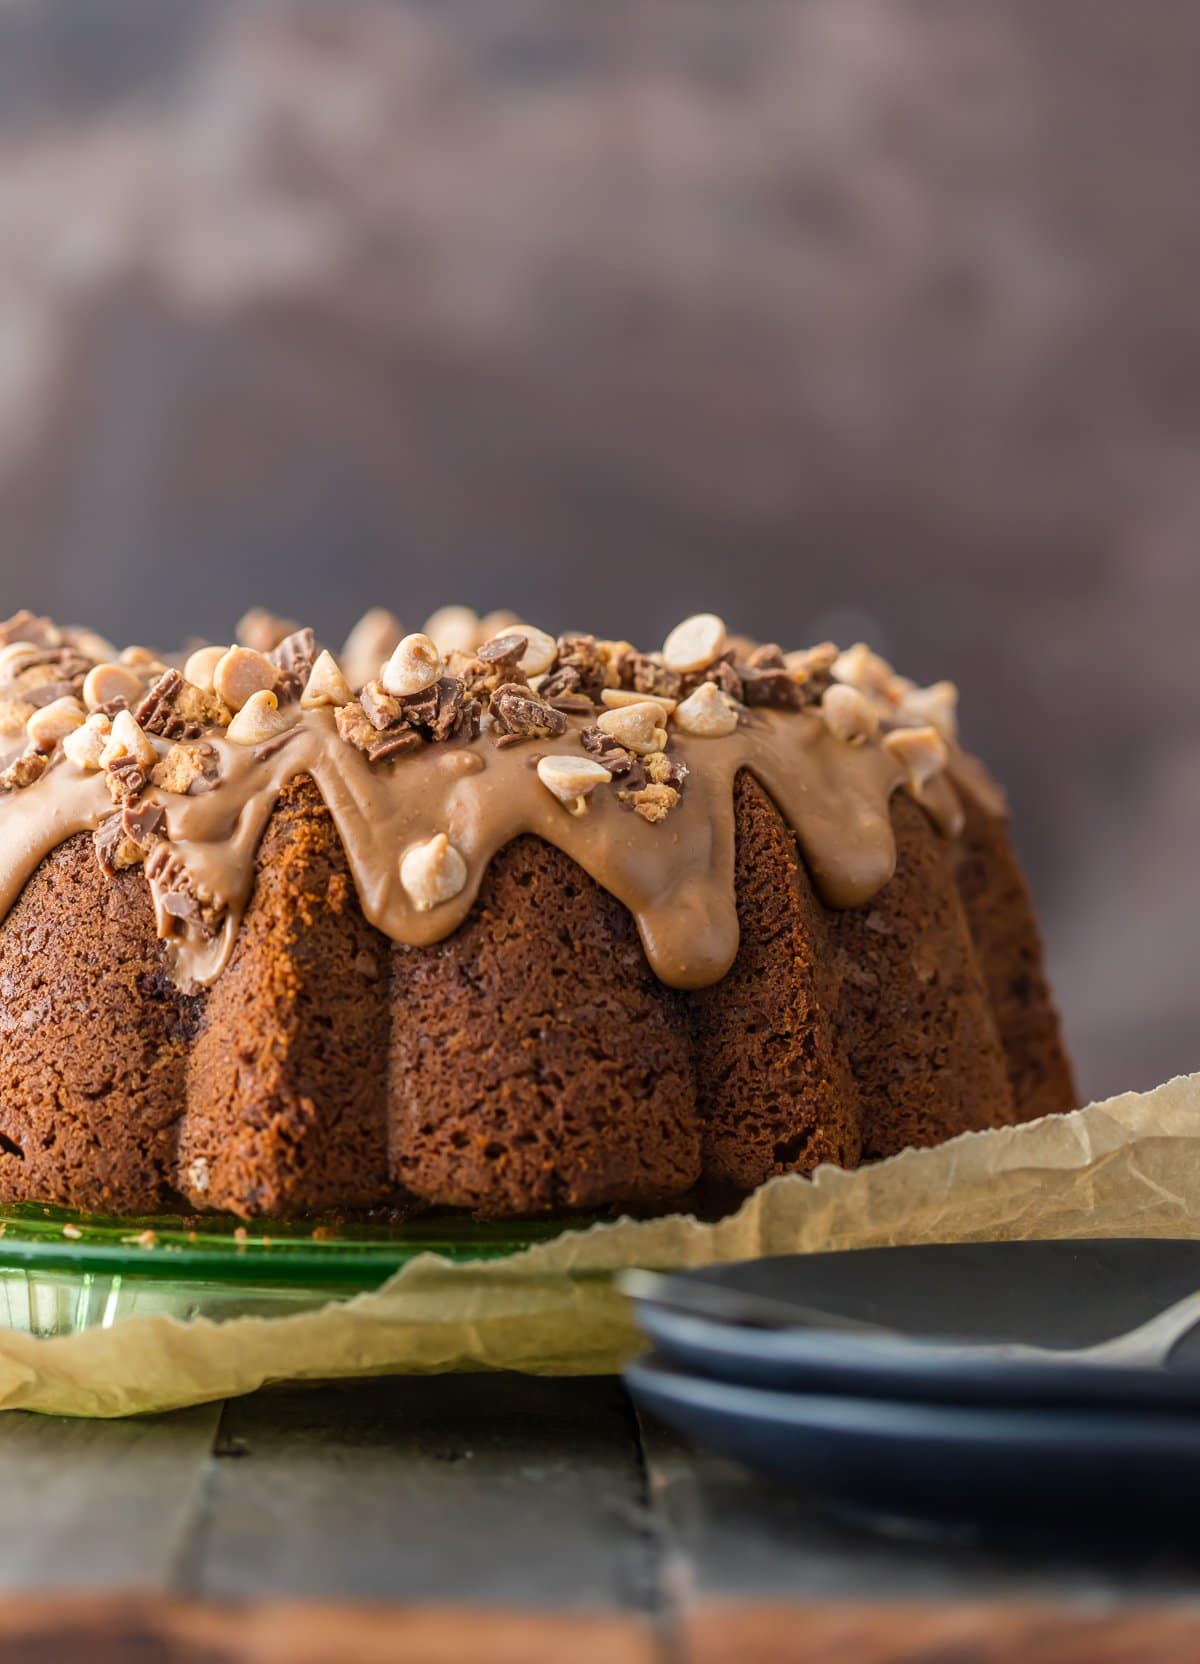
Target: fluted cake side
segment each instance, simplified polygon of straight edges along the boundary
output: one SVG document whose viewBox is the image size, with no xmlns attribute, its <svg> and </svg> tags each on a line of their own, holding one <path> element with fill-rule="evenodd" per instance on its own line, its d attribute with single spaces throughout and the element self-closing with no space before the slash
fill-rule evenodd
<svg viewBox="0 0 1200 1664">
<path fill-rule="evenodd" d="M 177 738 L 180 669 L 145 656 L 143 687 L 91 709 L 82 684 L 95 668 L 55 661 L 69 690 L 33 706 L 7 771 L 49 759 L 0 797 L 0 1196 L 128 1215 L 181 1208 L 288 1217 L 430 1204 L 497 1217 L 665 1204 L 829 1163 L 850 1166 L 955 1134 L 1025 1120 L 1076 1102 L 1044 971 L 1037 922 L 1010 848 L 1001 803 L 978 767 L 958 753 L 945 721 L 947 694 L 915 689 L 863 651 L 733 649 L 677 672 L 660 654 L 555 693 L 591 638 L 559 638 L 544 669 L 523 674 L 510 642 L 502 681 L 485 687 L 488 641 L 541 637 L 514 622 L 468 648 L 437 647 L 439 680 L 475 673 L 483 732 L 435 734 L 439 701 L 352 686 L 354 642 L 335 665 L 342 704 L 301 702 L 331 660 L 293 639 L 247 650 L 275 667 L 273 685 L 246 693 L 278 726 L 238 743 L 234 714 L 192 718 Z M 64 742 L 125 713 L 147 743 L 135 795 L 129 752 L 75 764 Z M 41 748 L 36 714 L 73 699 L 85 716 Z M 345 734 L 349 706 L 396 700 L 358 732 L 376 758 Z M 719 732 L 690 732 L 674 715 L 698 691 Z M 636 727 L 597 719 L 656 704 L 641 750 Z M 487 721 L 499 687 L 511 689 L 510 720 Z M 756 707 L 754 652 L 773 689 Z"/>
</svg>

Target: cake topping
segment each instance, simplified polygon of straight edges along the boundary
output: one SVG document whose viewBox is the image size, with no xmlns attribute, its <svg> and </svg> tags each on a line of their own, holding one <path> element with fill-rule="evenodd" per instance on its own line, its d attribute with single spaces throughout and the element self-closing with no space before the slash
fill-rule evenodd
<svg viewBox="0 0 1200 1664">
<path fill-rule="evenodd" d="M 142 679 L 129 667 L 118 663 L 104 662 L 93 667 L 85 677 L 82 687 L 82 698 L 89 712 L 111 707 L 132 706 L 142 699 L 145 689 Z"/>
<path fill-rule="evenodd" d="M 877 712 L 869 699 L 855 687 L 842 683 L 836 683 L 826 691 L 820 705 L 820 711 L 830 732 L 838 739 L 850 744 L 862 744 L 876 735 L 880 726 Z"/>
<path fill-rule="evenodd" d="M 227 651 L 216 665 L 213 676 L 213 689 L 217 697 L 233 712 L 239 712 L 255 693 L 265 691 L 274 692 L 277 682 L 277 668 L 266 655 L 254 649 L 235 645 Z"/>
<path fill-rule="evenodd" d="M 275 614 L 268 609 L 256 607 L 247 612 L 238 622 L 235 633 L 239 644 L 268 656 L 287 636 L 300 628 L 295 621 Z"/>
<path fill-rule="evenodd" d="M 298 719 L 298 712 L 280 709 L 278 698 L 274 692 L 265 689 L 253 693 L 228 725 L 227 736 L 230 742 L 244 746 L 260 746 L 291 729 Z"/>
<path fill-rule="evenodd" d="M 323 650 L 317 657 L 300 699 L 302 709 L 311 710 L 328 706 L 336 707 L 348 704 L 353 700 L 353 693 L 337 662 L 327 650 Z"/>
<path fill-rule="evenodd" d="M 472 654 L 481 641 L 479 617 L 472 609 L 462 606 L 447 606 L 436 611 L 427 621 L 424 627 L 424 633 L 435 642 L 440 652 L 447 655 L 453 652 Z"/>
<path fill-rule="evenodd" d="M 405 637 L 391 614 L 373 614 L 357 629 L 341 664 L 304 629 L 261 624 L 237 646 L 197 648 L 178 670 L 147 648 L 116 652 L 108 642 L 22 615 L 0 628 L 0 916 L 43 856 L 75 832 L 92 832 L 106 872 L 146 863 L 171 973 L 185 985 L 213 980 L 229 956 L 254 883 L 256 851 L 280 791 L 301 775 L 314 779 L 338 827 L 368 920 L 396 940 L 420 946 L 444 937 L 466 917 L 492 855 L 527 832 L 555 842 L 634 913 L 654 970 L 674 986 L 697 986 L 722 976 L 736 949 L 733 786 L 742 769 L 758 777 L 792 828 L 820 893 L 835 906 L 859 906 L 888 880 L 895 857 L 888 798 L 906 788 L 945 832 L 954 833 L 962 812 L 949 778 L 986 797 L 986 777 L 953 744 L 956 692 L 948 682 L 921 690 L 861 645 L 842 654 L 830 644 L 793 653 L 732 638 L 714 615 L 698 615 L 671 632 L 662 654 L 572 631 L 555 638 L 506 614 L 480 620 L 460 609 Z"/>
<path fill-rule="evenodd" d="M 557 655 L 557 644 L 554 638 L 542 630 L 522 625 L 519 632 L 525 639 L 526 647 L 517 664 L 518 670 L 527 678 L 542 674 L 550 669 Z"/>
<path fill-rule="evenodd" d="M 286 703 L 299 699 L 307 684 L 316 659 L 316 646 L 314 632 L 308 627 L 292 630 L 269 654 L 270 661 L 276 667 L 277 675 L 275 689 L 281 701 Z"/>
<path fill-rule="evenodd" d="M 937 730 L 931 727 L 910 729 L 899 729 L 885 735 L 882 742 L 884 750 L 904 767 L 907 781 L 919 801 L 924 791 L 947 767 L 949 756 L 947 745 Z"/>
<path fill-rule="evenodd" d="M 731 734 L 737 728 L 739 719 L 737 703 L 711 682 L 704 682 L 674 709 L 674 721 L 677 727 L 689 734 L 700 737 L 717 738 Z"/>
<path fill-rule="evenodd" d="M 385 691 L 393 696 L 407 696 L 420 693 L 437 683 L 443 673 L 444 665 L 437 646 L 426 634 L 413 634 L 404 637 L 397 646 L 380 673 L 380 680 Z"/>
<path fill-rule="evenodd" d="M 467 882 L 467 868 L 464 859 L 445 833 L 439 833 L 426 841 L 412 846 L 405 852 L 400 868 L 401 883 L 418 912 L 426 912 L 458 895 Z"/>
<path fill-rule="evenodd" d="M 662 654 L 663 663 L 669 669 L 682 674 L 703 671 L 724 653 L 727 633 L 725 623 L 715 615 L 706 613 L 692 616 L 672 630 L 664 644 Z"/>
<path fill-rule="evenodd" d="M 617 709 L 624 708 L 644 702 L 647 694 L 631 689 L 605 687 L 601 693 L 601 704 L 608 709 Z M 665 726 L 669 716 L 676 709 L 678 702 L 675 698 L 655 694 L 652 701 L 661 708 L 662 714 L 661 726 Z"/>
<path fill-rule="evenodd" d="M 351 631 L 339 658 L 351 688 L 359 688 L 378 674 L 381 666 L 389 657 L 404 634 L 400 621 L 386 609 L 378 608 L 368 612 Z"/>
<path fill-rule="evenodd" d="M 115 715 L 107 742 L 101 755 L 102 766 L 107 768 L 115 761 L 126 756 L 132 756 L 149 769 L 157 760 L 158 754 L 154 746 L 129 710 L 121 710 Z"/>
<path fill-rule="evenodd" d="M 664 750 L 668 742 L 662 707 L 653 701 L 645 701 L 628 706 L 603 712 L 597 720 L 596 726 L 626 750 L 637 756 Z"/>
<path fill-rule="evenodd" d="M 102 712 L 95 712 L 76 730 L 65 737 L 62 743 L 65 756 L 78 768 L 90 771 L 100 769 L 103 765 L 103 756 L 111 731 L 111 719 Z"/>
<path fill-rule="evenodd" d="M 225 655 L 226 649 L 219 646 L 204 646 L 191 653 L 184 664 L 183 675 L 192 684 L 204 692 L 213 693 L 216 668 Z"/>
<path fill-rule="evenodd" d="M 22 790 L 36 783 L 45 772 L 48 765 L 48 759 L 44 753 L 33 750 L 21 754 L 0 773 L 0 793 L 9 793 Z"/>
<path fill-rule="evenodd" d="M 178 795 L 193 795 L 212 788 L 219 777 L 220 769 L 219 755 L 214 745 L 204 740 L 194 740 L 174 745 L 152 770 L 151 779 L 154 785 L 167 792 Z"/>
<path fill-rule="evenodd" d="M 565 732 L 568 723 L 564 714 L 537 696 L 526 686 L 515 684 L 503 684 L 492 694 L 490 704 L 492 731 L 499 746 L 511 745 L 530 738 L 556 738 Z"/>
<path fill-rule="evenodd" d="M 139 724 L 146 733 L 173 740 L 199 738 L 209 727 L 229 725 L 232 712 L 215 692 L 205 692 L 186 679 L 177 669 L 167 669 L 154 683 L 137 705 L 134 713 Z"/>
<path fill-rule="evenodd" d="M 26 733 L 33 746 L 40 751 L 51 752 L 57 743 L 84 725 L 88 713 L 80 701 L 72 696 L 64 696 L 33 712 L 26 723 Z"/>
<path fill-rule="evenodd" d="M 942 681 L 927 688 L 908 686 L 903 692 L 898 714 L 903 721 L 928 724 L 947 740 L 953 741 L 957 735 L 957 714 L 958 690 L 952 682 Z"/>
<path fill-rule="evenodd" d="M 585 757 L 552 755 L 541 758 L 537 765 L 537 776 L 550 792 L 575 815 L 585 813 L 587 806 L 586 797 L 598 786 L 612 783 L 612 774 L 597 762 Z"/>
<path fill-rule="evenodd" d="M 94 836 L 96 856 L 103 872 L 110 877 L 121 871 L 142 864 L 159 839 L 165 820 L 164 811 L 153 803 L 138 808 L 128 805 L 102 822 Z"/>
</svg>

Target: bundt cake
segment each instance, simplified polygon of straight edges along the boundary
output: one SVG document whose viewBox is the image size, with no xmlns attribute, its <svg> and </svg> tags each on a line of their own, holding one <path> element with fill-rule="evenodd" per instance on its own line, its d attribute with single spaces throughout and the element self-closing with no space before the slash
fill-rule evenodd
<svg viewBox="0 0 1200 1664">
<path fill-rule="evenodd" d="M 202 646 L 172 661 L 22 612 L 0 626 L 0 1201 L 40 1200 L 113 1215 L 203 1210 L 276 1218 L 422 1205 L 499 1217 L 678 1203 L 704 1187 L 744 1193 L 773 1175 L 855 1163 L 1073 1106 L 1076 1096 L 1045 979 L 1033 909 L 1009 847 L 1000 793 L 955 742 L 955 688 L 915 686 L 864 646 L 787 652 L 730 637 L 715 615 L 689 617 L 656 652 L 448 607 L 410 636 L 387 613 L 368 614 L 337 659 L 306 630 L 259 612 L 242 621 L 235 646 Z"/>
</svg>

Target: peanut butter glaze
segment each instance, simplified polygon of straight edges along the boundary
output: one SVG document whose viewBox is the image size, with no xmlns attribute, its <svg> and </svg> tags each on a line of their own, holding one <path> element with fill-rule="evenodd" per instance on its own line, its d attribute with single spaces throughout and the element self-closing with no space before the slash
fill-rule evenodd
<svg viewBox="0 0 1200 1664">
<path fill-rule="evenodd" d="M 822 898 L 839 909 L 861 906 L 889 881 L 897 860 L 889 809 L 892 792 L 906 783 L 905 769 L 878 743 L 846 745 L 811 712 L 749 710 L 735 733 L 717 739 L 672 734 L 671 749 L 690 769 L 680 804 L 663 824 L 649 825 L 608 791 L 592 793 L 585 813 L 573 815 L 546 790 L 535 773 L 538 756 L 579 753 L 577 717 L 561 737 L 500 748 L 485 734 L 467 745 L 440 745 L 376 765 L 339 738 L 330 709 L 302 712 L 293 730 L 264 756 L 213 733 L 222 771 L 215 790 L 189 797 L 150 788 L 146 799 L 162 807 L 173 854 L 198 887 L 228 908 L 220 935 L 210 942 L 181 931 L 166 943 L 171 972 L 182 987 L 212 984 L 228 961 L 253 887 L 257 849 L 281 790 L 296 778 L 311 775 L 336 821 L 367 919 L 396 942 L 423 947 L 449 936 L 468 915 L 492 857 L 512 839 L 529 832 L 557 846 L 625 905 L 636 921 L 650 964 L 663 983 L 683 989 L 710 985 L 725 975 L 738 949 L 738 927 L 734 888 L 734 781 L 744 767 L 761 783 L 792 830 Z M 71 835 L 96 829 L 114 810 L 102 774 L 81 772 L 60 755 L 37 783 L 0 801 L 0 919 L 7 913 L 41 860 Z M 453 899 L 424 912 L 416 910 L 400 882 L 400 860 L 407 848 L 445 832 L 467 864 L 467 883 Z M 950 768 L 916 794 L 943 834 L 954 837 L 962 825 L 961 805 L 949 775 L 994 813 L 1002 808 L 980 766 L 952 749 Z"/>
</svg>

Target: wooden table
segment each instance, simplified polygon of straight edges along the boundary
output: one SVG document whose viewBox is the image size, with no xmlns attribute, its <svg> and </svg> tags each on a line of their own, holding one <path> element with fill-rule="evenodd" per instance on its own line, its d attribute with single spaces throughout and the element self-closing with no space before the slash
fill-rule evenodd
<svg viewBox="0 0 1200 1664">
<path fill-rule="evenodd" d="M 72 1664 L 311 1664 L 444 1663 L 462 1658 L 527 1664 L 950 1664 L 1018 1660 L 1023 1664 L 1143 1664 L 1200 1658 L 1200 1546 L 1194 1537 L 1165 1546 L 1032 1537 L 997 1544 L 898 1527 L 887 1534 L 828 1519 L 808 1502 L 683 1445 L 638 1417 L 616 1381 L 477 1376 L 275 1388 L 246 1399 L 130 1422 L 86 1422 L 11 1413 L 0 1417 L 0 1662 L 72 1660 Z"/>
</svg>

